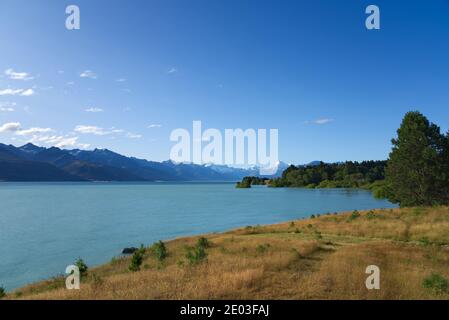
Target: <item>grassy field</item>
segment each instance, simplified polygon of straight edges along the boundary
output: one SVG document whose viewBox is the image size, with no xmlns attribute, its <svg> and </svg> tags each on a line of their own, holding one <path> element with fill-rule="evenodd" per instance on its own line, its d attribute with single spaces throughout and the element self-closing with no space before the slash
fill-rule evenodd
<svg viewBox="0 0 449 320">
<path fill-rule="evenodd" d="M 220 234 L 203 235 L 208 239 L 209 246 L 204 246 L 207 256 L 203 258 L 191 254 L 190 258 L 185 255 L 198 241 L 199 237 L 180 238 L 166 243 L 167 257 L 161 261 L 157 260 L 154 249 L 147 249 L 140 270 L 136 272 L 129 271 L 131 257 L 114 258 L 110 263 L 90 269 L 82 281 L 80 290 L 67 290 L 62 277 L 30 285 L 8 294 L 6 299 L 264 299 L 448 299 L 449 259 L 449 208 L 445 207 L 377 210 L 324 215 L 308 219 L 267 226 L 250 226 Z M 369 265 L 377 265 L 381 272 L 380 290 L 367 290 L 365 269 Z"/>
</svg>

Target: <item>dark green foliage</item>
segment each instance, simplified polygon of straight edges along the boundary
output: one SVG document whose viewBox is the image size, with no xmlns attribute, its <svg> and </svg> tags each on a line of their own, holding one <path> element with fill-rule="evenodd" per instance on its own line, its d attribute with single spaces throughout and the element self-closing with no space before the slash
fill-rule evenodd
<svg viewBox="0 0 449 320">
<path fill-rule="evenodd" d="M 129 270 L 134 272 L 139 271 L 143 261 L 143 252 L 140 250 L 138 250 L 133 253 L 133 254 L 129 268 Z"/>
<path fill-rule="evenodd" d="M 6 291 L 4 287 L 2 286 L 0 286 L 0 299 L 4 298 L 6 295 Z"/>
<path fill-rule="evenodd" d="M 412 206 L 444 204 L 449 203 L 449 137 L 440 133 L 440 128 L 434 124 L 429 122 L 427 118 L 418 112 L 408 112 L 405 116 L 400 127 L 397 132 L 397 138 L 392 140 L 393 148 L 389 158 L 386 170 L 386 194 L 389 200 L 402 206 Z"/>
<path fill-rule="evenodd" d="M 367 219 L 372 219 L 376 218 L 376 213 L 375 215 L 374 211 L 370 210 L 367 214 L 367 216 L 366 214 Z"/>
<path fill-rule="evenodd" d="M 432 275 L 424 279 L 422 284 L 424 288 L 433 290 L 436 294 L 438 294 L 449 293 L 449 283 L 447 279 L 442 276 L 438 274 L 433 273 Z"/>
<path fill-rule="evenodd" d="M 207 254 L 204 247 L 196 245 L 195 247 L 187 247 L 186 257 L 190 264 L 191 265 L 195 265 L 206 259 L 207 255 Z"/>
<path fill-rule="evenodd" d="M 350 215 L 348 219 L 351 221 L 356 219 L 360 217 L 360 213 L 356 210 L 354 210 L 351 215 Z"/>
<path fill-rule="evenodd" d="M 154 243 L 151 248 L 157 260 L 161 262 L 167 257 L 167 250 L 164 242 L 160 241 L 159 241 L 155 243 Z"/>
<path fill-rule="evenodd" d="M 202 237 L 198 239 L 197 246 L 200 246 L 206 249 L 210 247 L 211 245 L 210 241 L 206 238 L 204 237 Z"/>
<path fill-rule="evenodd" d="M 269 180 L 268 178 L 263 178 L 251 176 L 247 177 L 244 177 L 241 182 L 238 182 L 236 186 L 238 188 L 251 188 L 251 185 L 266 185 Z"/>
<path fill-rule="evenodd" d="M 78 258 L 75 263 L 75 264 L 78 268 L 80 273 L 81 278 L 83 276 L 86 276 L 88 271 L 88 267 L 83 260 L 84 259 Z"/>
<path fill-rule="evenodd" d="M 384 174 L 386 161 L 375 161 L 353 162 L 349 161 L 344 163 L 327 164 L 322 162 L 316 166 L 291 166 L 283 172 L 282 177 L 270 180 L 269 185 L 273 187 L 295 187 L 318 188 L 355 188 L 366 187 L 376 181 L 384 179 Z"/>
</svg>

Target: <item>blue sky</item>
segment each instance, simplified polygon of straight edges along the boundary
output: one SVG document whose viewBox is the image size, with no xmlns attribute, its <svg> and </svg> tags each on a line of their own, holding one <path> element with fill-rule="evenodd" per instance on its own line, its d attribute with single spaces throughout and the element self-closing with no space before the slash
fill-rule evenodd
<svg viewBox="0 0 449 320">
<path fill-rule="evenodd" d="M 0 0 L 0 142 L 18 145 L 31 141 L 45 146 L 56 145 L 68 148 L 108 148 L 124 154 L 154 160 L 166 160 L 174 143 L 169 141 L 170 132 L 177 128 L 191 129 L 193 120 L 201 120 L 204 128 L 279 128 L 279 155 L 281 160 L 294 163 L 305 163 L 313 160 L 334 161 L 388 158 L 390 142 L 405 112 L 418 109 L 445 131 L 449 129 L 449 0 L 417 1 L 259 1 L 173 0 L 149 1 L 49 1 Z M 81 30 L 70 31 L 65 28 L 65 7 L 70 4 L 77 4 L 81 11 Z M 365 8 L 370 4 L 379 5 L 381 12 L 381 31 L 365 29 Z"/>
</svg>

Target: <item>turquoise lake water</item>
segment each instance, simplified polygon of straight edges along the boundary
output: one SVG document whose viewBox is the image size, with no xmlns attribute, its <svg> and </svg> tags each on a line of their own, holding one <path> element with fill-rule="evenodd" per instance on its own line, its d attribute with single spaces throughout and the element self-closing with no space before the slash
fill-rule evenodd
<svg viewBox="0 0 449 320">
<path fill-rule="evenodd" d="M 374 199 L 369 192 L 349 189 L 276 189 L 259 186 L 248 189 L 236 189 L 234 184 L 225 183 L 16 183 L 0 183 L 0 284 L 8 291 L 28 283 L 64 273 L 66 266 L 72 264 L 78 257 L 82 257 L 88 265 L 92 266 L 107 262 L 114 256 L 119 256 L 123 247 L 148 245 L 155 241 L 196 234 L 224 231 L 241 226 L 273 223 L 308 217 L 312 214 L 367 209 L 396 207 L 387 201 Z"/>
</svg>

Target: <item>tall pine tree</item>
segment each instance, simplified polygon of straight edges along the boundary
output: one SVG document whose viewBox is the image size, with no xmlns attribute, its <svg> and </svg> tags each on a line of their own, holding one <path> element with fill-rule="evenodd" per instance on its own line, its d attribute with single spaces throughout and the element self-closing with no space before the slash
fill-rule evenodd
<svg viewBox="0 0 449 320">
<path fill-rule="evenodd" d="M 393 148 L 389 158 L 386 170 L 386 182 L 388 199 L 393 202 L 398 203 L 402 206 L 415 206 L 424 205 L 447 204 L 449 196 L 449 178 L 448 174 L 449 146 L 448 136 L 445 136 L 440 133 L 440 128 L 434 124 L 429 122 L 427 118 L 420 113 L 416 112 L 408 112 L 405 116 L 400 127 L 397 132 L 397 138 L 392 140 Z"/>
</svg>

